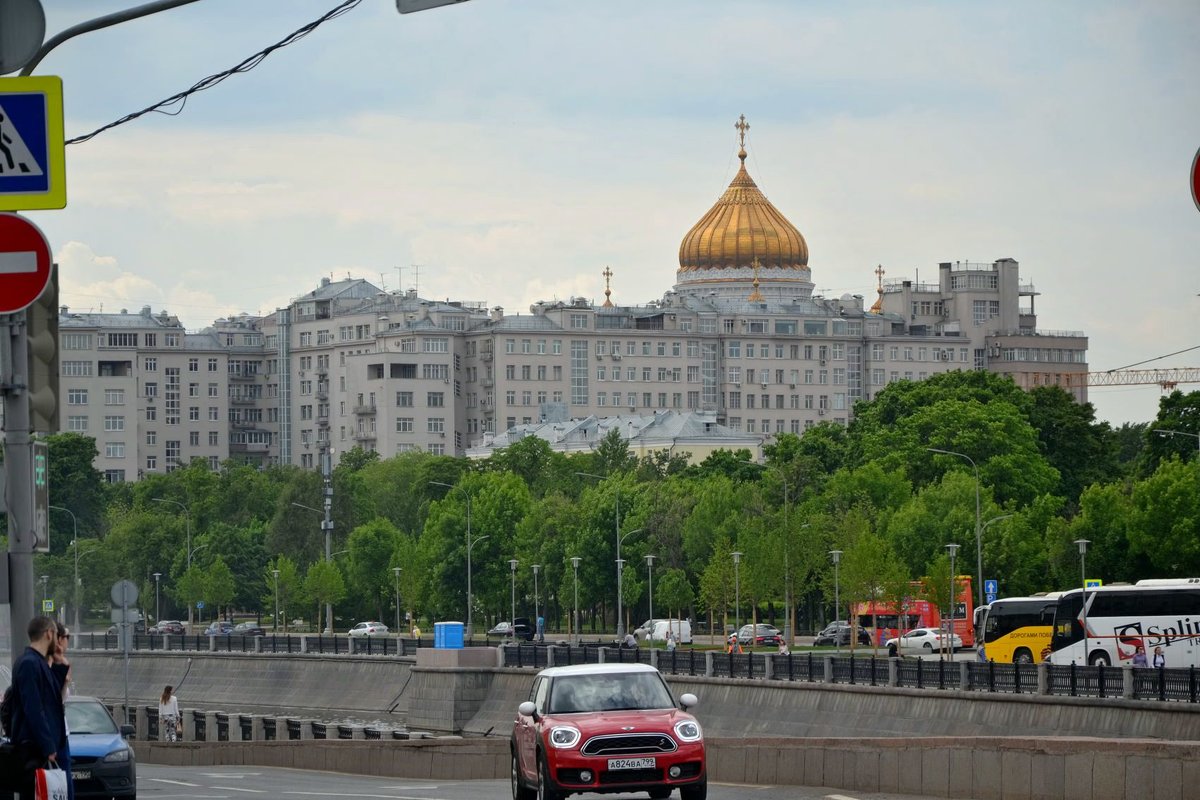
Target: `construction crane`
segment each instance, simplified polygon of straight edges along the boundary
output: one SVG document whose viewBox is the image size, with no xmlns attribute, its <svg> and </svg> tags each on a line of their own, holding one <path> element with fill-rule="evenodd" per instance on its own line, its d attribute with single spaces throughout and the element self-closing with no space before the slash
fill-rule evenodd
<svg viewBox="0 0 1200 800">
<path fill-rule="evenodd" d="M 1158 384 L 1164 392 L 1175 390 L 1180 383 L 1200 383 L 1200 368 L 1194 367 L 1140 370 L 1120 369 L 1087 373 L 1087 383 L 1088 387 L 1127 385 L 1141 385 Z"/>
</svg>

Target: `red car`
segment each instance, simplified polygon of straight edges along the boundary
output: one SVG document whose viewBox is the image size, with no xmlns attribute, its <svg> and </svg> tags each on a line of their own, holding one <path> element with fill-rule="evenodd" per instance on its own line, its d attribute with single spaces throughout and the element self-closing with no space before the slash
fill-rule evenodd
<svg viewBox="0 0 1200 800">
<path fill-rule="evenodd" d="M 511 744 L 511 781 L 514 800 L 556 800 L 575 793 L 648 792 L 651 798 L 666 798 L 679 787 L 681 800 L 705 800 L 707 793 L 705 750 L 700 724 L 686 711 L 698 703 L 696 696 L 684 693 L 677 705 L 661 673 L 647 664 L 587 664 L 544 669 L 535 677 L 529 700 L 519 706 Z"/>
</svg>

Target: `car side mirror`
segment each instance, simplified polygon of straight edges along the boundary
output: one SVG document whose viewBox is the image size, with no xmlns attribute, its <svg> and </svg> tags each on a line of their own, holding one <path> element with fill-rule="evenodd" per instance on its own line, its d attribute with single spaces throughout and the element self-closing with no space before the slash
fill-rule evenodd
<svg viewBox="0 0 1200 800">
<path fill-rule="evenodd" d="M 698 699 L 696 695 L 691 693 L 684 693 L 680 698 L 680 703 L 684 711 L 686 711 L 698 705 Z"/>
<path fill-rule="evenodd" d="M 120 726 L 119 731 L 122 737 L 128 737 L 134 735 L 135 731 L 134 725 L 124 724 Z"/>
<path fill-rule="evenodd" d="M 522 716 L 529 717 L 536 721 L 537 716 L 535 703 L 529 701 L 524 701 L 518 707 L 518 714 Z"/>
</svg>

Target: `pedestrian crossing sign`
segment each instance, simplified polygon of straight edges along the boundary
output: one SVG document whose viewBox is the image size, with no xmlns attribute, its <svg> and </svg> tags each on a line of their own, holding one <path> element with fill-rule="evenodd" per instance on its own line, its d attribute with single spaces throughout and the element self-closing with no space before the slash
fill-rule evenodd
<svg viewBox="0 0 1200 800">
<path fill-rule="evenodd" d="M 0 211 L 9 211 L 64 208 L 66 204 L 65 151 L 61 78 L 54 76 L 0 78 Z"/>
<path fill-rule="evenodd" d="M 54 600 L 48 599 L 42 600 L 42 611 L 48 614 L 54 612 Z"/>
</svg>

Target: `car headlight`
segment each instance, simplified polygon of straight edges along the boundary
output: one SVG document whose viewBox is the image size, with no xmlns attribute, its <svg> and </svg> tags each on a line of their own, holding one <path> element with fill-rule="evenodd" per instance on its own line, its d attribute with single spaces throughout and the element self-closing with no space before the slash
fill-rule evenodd
<svg viewBox="0 0 1200 800">
<path fill-rule="evenodd" d="M 127 747 L 110 753 L 103 758 L 103 762 L 125 762 L 130 760 L 130 751 Z"/>
<path fill-rule="evenodd" d="M 702 739 L 702 732 L 698 722 L 691 720 L 685 720 L 676 723 L 674 727 L 676 735 L 681 741 L 688 742 L 695 742 Z"/>
<path fill-rule="evenodd" d="M 581 734 L 579 730 L 570 726 L 557 726 L 551 729 L 549 736 L 549 740 L 552 745 L 557 748 L 564 749 L 570 748 L 575 746 L 581 738 Z"/>
</svg>

